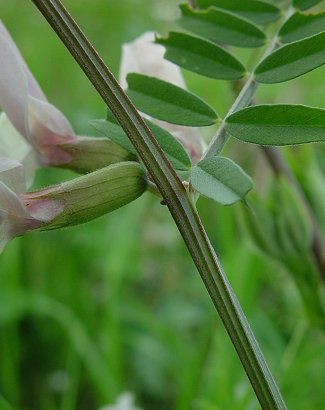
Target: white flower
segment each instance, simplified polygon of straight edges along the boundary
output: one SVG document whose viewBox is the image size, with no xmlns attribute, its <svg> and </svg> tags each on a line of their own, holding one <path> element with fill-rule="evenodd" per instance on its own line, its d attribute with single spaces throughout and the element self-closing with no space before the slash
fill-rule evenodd
<svg viewBox="0 0 325 410">
<path fill-rule="evenodd" d="M 0 118 L 0 156 L 16 160 L 24 165 L 29 186 L 32 181 L 33 175 L 37 166 L 57 166 L 69 168 L 81 173 L 87 173 L 114 163 L 131 159 L 130 153 L 106 138 L 98 138 L 79 136 L 75 134 L 70 123 L 60 111 L 48 102 L 40 87 L 28 68 L 19 51 L 2 22 L 0 20 L 0 106 L 4 111 Z"/>
<path fill-rule="evenodd" d="M 15 128 L 37 152 L 42 165 L 55 165 L 67 163 L 72 158 L 68 154 L 56 145 L 74 140 L 75 134 L 69 122 L 61 112 L 48 102 L 43 92 L 28 68 L 19 51 L 2 22 L 0 20 L 0 106 L 4 111 L 12 124 Z"/>
<path fill-rule="evenodd" d="M 105 406 L 100 408 L 99 410 L 144 410 L 139 408 L 134 405 L 134 397 L 132 393 L 128 392 L 125 392 L 118 396 L 117 400 L 115 404 Z"/>
<path fill-rule="evenodd" d="M 154 43 L 155 35 L 153 32 L 147 32 L 142 35 L 132 42 L 123 45 L 119 79 L 123 88 L 127 88 L 126 78 L 129 73 L 134 72 L 150 76 L 156 77 L 160 79 L 174 84 L 182 88 L 186 88 L 185 83 L 180 68 L 172 63 L 163 58 L 165 50 L 163 46 Z M 183 145 L 187 150 L 195 163 L 200 157 L 202 152 L 202 145 L 200 133 L 197 129 L 171 124 L 153 119 L 154 122 L 173 134 Z"/>
</svg>

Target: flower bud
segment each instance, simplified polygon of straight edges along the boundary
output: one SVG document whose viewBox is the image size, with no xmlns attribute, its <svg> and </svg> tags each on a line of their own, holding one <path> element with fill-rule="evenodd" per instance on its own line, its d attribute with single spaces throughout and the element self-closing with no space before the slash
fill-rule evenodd
<svg viewBox="0 0 325 410">
<path fill-rule="evenodd" d="M 135 162 L 121 162 L 57 185 L 37 192 L 28 193 L 20 196 L 27 210 L 32 217 L 38 220 L 48 220 L 39 228 L 42 230 L 49 230 L 83 223 L 91 220 L 110 212 L 127 204 L 133 201 L 142 195 L 146 189 L 147 183 L 145 172 L 139 163 Z M 54 217 L 49 219 L 49 213 L 53 213 Z M 43 215 L 45 210 L 48 215 Z"/>
</svg>

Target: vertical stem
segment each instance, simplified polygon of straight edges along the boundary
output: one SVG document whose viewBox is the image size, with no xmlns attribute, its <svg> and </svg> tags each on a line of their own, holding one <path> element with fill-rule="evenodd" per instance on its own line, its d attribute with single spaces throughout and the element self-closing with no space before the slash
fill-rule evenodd
<svg viewBox="0 0 325 410">
<path fill-rule="evenodd" d="M 263 409 L 286 409 L 286 406 L 245 316 L 222 268 L 215 252 L 206 234 L 199 217 L 182 184 L 154 137 L 133 105 L 121 88 L 112 74 L 98 55 L 78 26 L 59 0 L 32 0 L 51 25 L 85 73 L 115 116 L 133 144 L 161 193 L 172 215 L 196 265 L 203 281 L 231 339 Z"/>
</svg>

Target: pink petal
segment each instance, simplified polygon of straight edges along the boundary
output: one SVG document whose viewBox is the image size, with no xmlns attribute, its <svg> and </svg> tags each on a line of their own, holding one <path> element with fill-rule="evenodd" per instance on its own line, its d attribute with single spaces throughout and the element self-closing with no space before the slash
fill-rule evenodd
<svg viewBox="0 0 325 410">
<path fill-rule="evenodd" d="M 2 182 L 0 180 L 0 253 L 5 246 L 11 239 L 24 233 L 29 229 L 38 227 L 41 223 L 38 221 L 33 219 L 29 214 L 17 194 L 15 193 Z"/>
<path fill-rule="evenodd" d="M 32 137 L 33 143 L 37 149 L 45 158 L 44 165 L 58 165 L 68 163 L 72 158 L 71 156 L 56 146 L 59 144 L 71 142 L 75 139 L 75 134 L 69 122 L 61 112 L 52 105 L 46 102 L 30 97 L 28 101 L 28 114 L 29 112 L 28 120 L 29 132 Z"/>
</svg>

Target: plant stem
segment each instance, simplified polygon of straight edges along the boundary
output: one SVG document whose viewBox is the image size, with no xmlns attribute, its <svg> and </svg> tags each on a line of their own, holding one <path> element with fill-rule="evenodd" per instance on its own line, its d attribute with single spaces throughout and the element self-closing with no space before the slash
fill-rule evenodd
<svg viewBox="0 0 325 410">
<path fill-rule="evenodd" d="M 202 160 L 205 158 L 219 154 L 229 139 L 231 137 L 227 133 L 225 129 L 226 119 L 232 114 L 237 111 L 250 105 L 258 87 L 258 83 L 254 79 L 254 71 L 248 76 L 247 80 L 237 98 L 225 117 L 225 118 L 221 123 L 215 135 L 212 139 L 207 149 L 203 155 L 201 159 Z M 270 43 L 269 47 L 267 48 L 260 61 L 264 60 L 264 59 L 276 49 L 278 45 L 278 35 L 279 31 L 277 31 Z M 284 17 L 284 22 L 290 17 L 293 12 L 293 8 L 294 7 L 290 6 L 287 11 Z M 279 26 L 281 27 L 283 23 Z"/>
<path fill-rule="evenodd" d="M 226 328 L 263 409 L 287 409 L 250 327 L 215 253 L 203 227 L 199 217 L 182 184 L 154 137 L 131 102 L 120 87 L 116 80 L 62 4 L 59 0 L 32 0 L 51 25 L 102 97 L 115 116 L 133 144 L 161 193 L 173 217 L 203 280 L 213 302 Z"/>
</svg>

